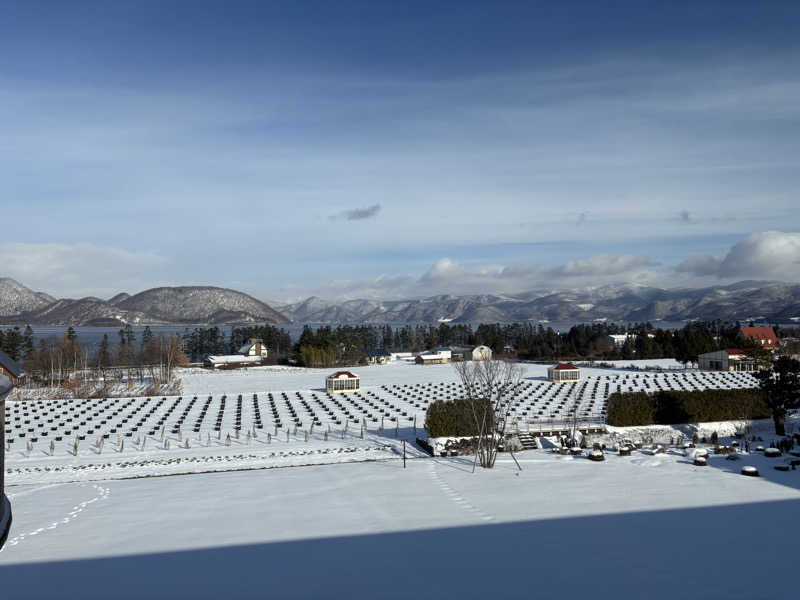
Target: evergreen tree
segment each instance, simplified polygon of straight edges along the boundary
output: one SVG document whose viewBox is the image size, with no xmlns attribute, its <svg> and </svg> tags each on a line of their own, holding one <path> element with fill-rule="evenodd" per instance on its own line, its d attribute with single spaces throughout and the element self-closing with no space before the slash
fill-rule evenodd
<svg viewBox="0 0 800 600">
<path fill-rule="evenodd" d="M 111 360 L 108 335 L 105 333 L 102 339 L 98 350 L 97 361 L 97 365 L 101 368 L 105 367 L 110 366 Z"/>
<path fill-rule="evenodd" d="M 22 348 L 24 358 L 28 358 L 34 350 L 34 342 L 33 331 L 30 325 L 26 325 L 23 335 Z"/>
<path fill-rule="evenodd" d="M 776 434 L 781 436 L 785 435 L 785 420 L 788 410 L 800 407 L 800 361 L 786 356 L 781 356 L 773 363 L 772 368 L 758 371 L 753 375 L 759 380 L 759 387 L 764 391 L 767 404 L 772 412 Z"/>
</svg>

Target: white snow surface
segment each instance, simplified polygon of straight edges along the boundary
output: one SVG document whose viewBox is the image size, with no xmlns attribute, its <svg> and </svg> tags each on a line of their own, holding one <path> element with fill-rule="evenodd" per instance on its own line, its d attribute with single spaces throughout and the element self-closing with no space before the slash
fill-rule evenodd
<svg viewBox="0 0 800 600">
<path fill-rule="evenodd" d="M 137 431 L 120 448 L 113 433 L 97 449 L 96 434 L 86 436 L 74 457 L 67 439 L 57 444 L 53 457 L 41 439 L 29 453 L 20 437 L 6 456 L 6 490 L 15 511 L 12 531 L 0 557 L 0 598 L 362 598 L 453 597 L 466 598 L 589 595 L 593 598 L 794 598 L 791 579 L 774 576 L 793 567 L 797 551 L 786 527 L 800 512 L 800 471 L 777 472 L 773 467 L 792 458 L 766 458 L 758 451 L 734 461 L 711 453 L 706 467 L 696 467 L 679 447 L 656 454 L 646 448 L 624 458 L 609 450 L 603 463 L 536 450 L 517 453 L 521 472 L 509 455 L 501 454 L 496 469 L 473 472 L 471 457 L 431 458 L 413 447 L 412 411 L 380 432 L 370 419 L 362 439 L 360 423 L 351 421 L 344 432 L 344 413 L 320 391 L 330 371 L 267 367 L 229 372 L 183 371 L 183 399 L 168 397 L 152 414 L 152 420 L 166 415 L 168 450 L 158 434 Z M 420 402 L 411 395 L 416 385 L 450 389 L 456 380 L 452 365 L 421 366 L 400 364 L 359 368 L 363 395 L 391 416 Z M 120 429 L 121 433 L 162 399 L 133 398 L 81 405 L 85 416 L 98 412 L 98 434 L 135 409 L 139 412 Z M 282 422 L 290 424 L 289 403 L 302 417 L 301 397 L 323 421 L 305 441 L 308 419 L 287 440 L 284 426 L 275 437 L 267 397 L 272 392 Z M 55 407 L 11 402 L 7 427 L 14 432 L 25 407 L 33 429 L 59 427 Z M 672 376 L 588 369 L 604 385 L 642 386 L 669 383 Z M 249 440 L 244 436 L 253 423 L 252 394 L 257 393 L 264 426 Z M 525 365 L 531 389 L 542 382 L 547 365 Z M 199 433 L 190 430 L 209 394 L 213 397 Z M 241 436 L 233 434 L 238 394 L 243 395 Z M 616 428 L 609 436 L 632 438 L 648 432 Z M 223 395 L 227 394 L 219 433 L 212 429 Z M 186 411 L 185 430 L 173 435 L 171 425 Z M 742 465 L 756 466 L 762 477 L 741 476 Z M 724 424 L 712 424 L 722 443 L 730 433 Z M 683 381 L 701 385 L 700 373 L 688 372 Z M 723 386 L 736 384 L 722 377 L 706 383 Z M 766 436 L 769 427 L 761 423 L 755 430 Z M 351 408 L 349 401 L 336 397 L 341 406 Z M 533 390 L 528 402 L 542 400 Z M 135 442 L 146 435 L 143 451 Z"/>
</svg>

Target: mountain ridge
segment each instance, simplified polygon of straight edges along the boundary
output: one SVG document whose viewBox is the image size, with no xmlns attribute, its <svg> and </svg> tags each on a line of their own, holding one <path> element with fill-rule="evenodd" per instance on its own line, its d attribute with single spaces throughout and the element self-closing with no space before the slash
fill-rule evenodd
<svg viewBox="0 0 800 600">
<path fill-rule="evenodd" d="M 13 325 L 22 324 L 76 326 L 106 325 L 113 326 L 128 324 L 137 325 L 218 325 L 259 323 L 288 324 L 289 319 L 265 303 L 240 291 L 210 286 L 185 286 L 150 288 L 132 296 L 126 293 L 120 293 L 107 300 L 94 297 L 56 299 L 28 288 L 10 278 L 0 278 L 0 324 Z"/>
<path fill-rule="evenodd" d="M 34 291 L 10 278 L 0 278 L 0 324 L 11 325 L 23 324 L 72 326 L 89 325 L 217 325 L 259 323 L 286 324 L 293 322 L 344 323 L 394 323 L 566 321 L 570 322 L 629 321 L 741 320 L 761 319 L 777 322 L 800 322 L 800 284 L 760 281 L 745 281 L 702 288 L 664 288 L 630 283 L 561 290 L 534 290 L 518 294 L 435 295 L 423 298 L 392 300 L 357 299 L 334 301 L 312 296 L 294 303 L 270 305 L 242 292 L 214 286 L 182 286 L 153 288 L 131 295 L 122 291 L 108 300 L 93 297 L 56 299 L 44 293 Z"/>
<path fill-rule="evenodd" d="M 693 288 L 666 289 L 636 284 L 621 284 L 568 290 L 533 291 L 520 294 L 489 294 L 454 296 L 445 294 L 420 299 L 383 301 L 367 300 L 328 301 L 317 297 L 275 307 L 297 322 L 359 322 L 382 323 L 435 322 L 491 322 L 554 321 L 588 322 L 595 321 L 650 321 L 655 320 L 678 321 L 698 319 L 748 320 L 752 318 L 786 322 L 800 322 L 800 285 L 775 282 L 742 281 L 727 285 Z"/>
</svg>

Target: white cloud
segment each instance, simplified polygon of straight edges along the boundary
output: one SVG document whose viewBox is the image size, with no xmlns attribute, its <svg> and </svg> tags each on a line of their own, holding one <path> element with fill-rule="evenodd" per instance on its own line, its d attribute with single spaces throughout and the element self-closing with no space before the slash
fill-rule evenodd
<svg viewBox="0 0 800 600">
<path fill-rule="evenodd" d="M 795 232 L 766 231 L 753 233 L 735 244 L 729 249 L 725 256 L 719 259 L 709 255 L 697 255 L 684 260 L 674 269 L 678 272 L 703 277 L 714 276 L 724 279 L 740 279 L 744 278 L 790 280 L 800 280 L 800 233 Z"/>
<path fill-rule="evenodd" d="M 441 294 L 467 295 L 472 294 L 511 294 L 538 290 L 633 281 L 644 282 L 652 279 L 657 275 L 650 269 L 660 264 L 644 256 L 626 255 L 597 255 L 547 269 L 532 264 L 466 266 L 449 258 L 440 258 L 421 277 L 401 276 L 381 276 L 374 279 L 354 280 L 336 280 L 314 290 L 313 295 L 339 300 L 360 298 L 381 299 L 393 299 L 416 298 Z"/>
<path fill-rule="evenodd" d="M 8 243 L 0 243 L 0 262 L 4 274 L 37 291 L 43 291 L 55 296 L 83 297 L 90 295 L 105 297 L 121 291 L 135 292 L 152 286 L 155 271 L 168 263 L 162 256 L 148 252 L 133 252 L 118 248 L 87 243 L 70 244 L 52 243 Z"/>
<path fill-rule="evenodd" d="M 605 277 L 626 274 L 648 267 L 657 266 L 659 263 L 652 260 L 647 257 L 628 254 L 622 255 L 613 255 L 601 254 L 585 259 L 570 261 L 563 265 L 548 270 L 548 275 L 554 278 Z"/>
</svg>

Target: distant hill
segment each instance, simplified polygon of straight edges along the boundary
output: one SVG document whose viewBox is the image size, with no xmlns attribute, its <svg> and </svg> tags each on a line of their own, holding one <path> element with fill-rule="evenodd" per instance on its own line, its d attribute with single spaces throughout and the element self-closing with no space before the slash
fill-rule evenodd
<svg viewBox="0 0 800 600">
<path fill-rule="evenodd" d="M 37 310 L 53 303 L 56 299 L 46 294 L 33 291 L 14 280 L 9 278 L 0 278 L 0 317 L 12 316 L 25 312 Z"/>
<path fill-rule="evenodd" d="M 161 324 L 166 325 L 201 324 L 214 325 L 259 323 L 284 324 L 291 322 L 350 323 L 522 322 L 530 321 L 586 322 L 599 321 L 680 321 L 692 319 L 742 321 L 753 319 L 777 322 L 800 322 L 800 284 L 749 281 L 697 289 L 665 289 L 634 284 L 622 284 L 570 290 L 539 290 L 513 295 L 439 295 L 421 299 L 383 301 L 363 299 L 336 302 L 315 297 L 274 308 L 265 303 L 239 291 L 211 286 L 158 287 L 132 295 L 120 293 L 107 300 L 91 297 L 79 299 L 56 299 L 30 289 L 11 279 L 0 277 L 0 324 L 73 325 Z"/>
<path fill-rule="evenodd" d="M 136 325 L 206 324 L 214 325 L 258 323 L 285 324 L 290 320 L 266 304 L 244 293 L 229 289 L 202 286 L 186 287 L 162 287 L 144 291 L 132 296 L 125 293 L 117 294 L 108 301 L 92 297 L 77 299 L 56 299 L 33 291 L 11 279 L 0 279 L 0 324 L 62 325 L 67 326 L 95 325 L 114 326 L 128 323 Z"/>
<path fill-rule="evenodd" d="M 800 321 L 800 284 L 746 281 L 730 285 L 695 289 L 665 289 L 634 284 L 612 285 L 575 290 L 535 291 L 517 295 L 481 295 L 459 296 L 443 295 L 414 300 L 392 301 L 354 300 L 335 302 L 313 297 L 300 302 L 277 307 L 282 313 L 299 322 L 370 322 L 374 323 L 447 322 L 507 322 L 546 321 L 589 322 L 597 320 L 622 321 L 678 321 L 696 319 L 710 320 L 714 319 L 735 320 L 763 319 L 778 322 Z"/>
<path fill-rule="evenodd" d="M 144 291 L 118 302 L 116 306 L 121 309 L 143 313 L 165 322 L 182 323 L 240 323 L 251 322 L 288 323 L 288 319 L 266 304 L 244 293 L 229 289 L 203 286 L 191 287 L 161 287 Z"/>
</svg>

